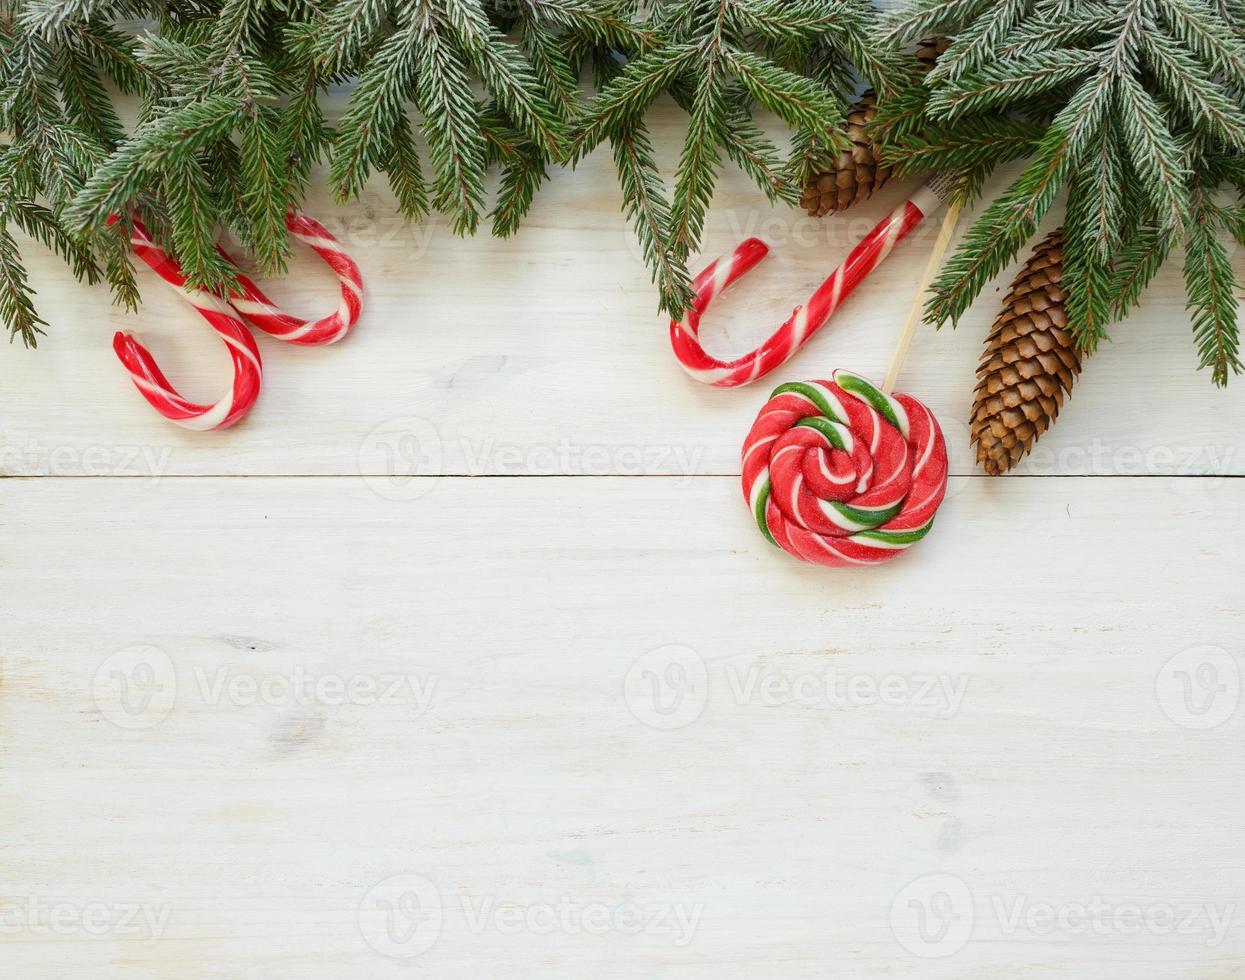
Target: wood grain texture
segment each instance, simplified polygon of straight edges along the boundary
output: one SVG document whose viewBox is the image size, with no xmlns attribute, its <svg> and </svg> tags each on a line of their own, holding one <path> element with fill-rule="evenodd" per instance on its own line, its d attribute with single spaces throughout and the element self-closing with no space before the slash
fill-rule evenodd
<svg viewBox="0 0 1245 980">
<path fill-rule="evenodd" d="M 1017 477 L 973 476 L 966 425 L 979 346 L 1003 294 L 989 289 L 957 331 L 919 331 L 899 383 L 938 412 L 952 449 L 950 494 L 930 537 L 889 566 L 835 572 L 799 565 L 761 540 L 739 495 L 739 445 L 769 387 L 716 391 L 688 382 L 676 364 L 603 155 L 553 177 L 515 241 L 455 240 L 441 222 L 403 227 L 380 183 L 345 209 L 318 195 L 308 207 L 346 241 L 368 278 L 369 304 L 355 335 L 337 348 L 298 351 L 260 337 L 268 374 L 258 408 L 227 433 L 187 434 L 153 415 L 112 357 L 113 329 L 139 329 L 189 396 L 209 396 L 228 375 L 224 353 L 188 311 L 144 274 L 146 306 L 137 318 L 120 315 L 33 244 L 24 253 L 52 328 L 38 353 L 9 348 L 0 400 L 0 476 L 0 508 L 0 976 L 29 980 L 379 980 L 402 977 L 952 980 L 1240 980 L 1245 959 L 1242 729 L 1245 387 L 1218 392 L 1198 373 L 1174 265 L 1086 370 L 1064 415 Z M 709 219 L 707 255 L 758 234 L 774 255 L 706 318 L 706 346 L 739 353 L 767 334 L 908 190 L 897 184 L 851 215 L 826 223 L 763 207 L 743 178 L 727 173 Z M 776 381 L 851 368 L 880 378 L 935 228 L 920 228 Z M 304 256 L 270 295 L 309 315 L 335 296 L 330 274 Z M 653 129 L 667 168 L 678 157 L 680 117 L 667 109 Z"/>
<path fill-rule="evenodd" d="M 373 444 L 414 416 L 438 435 L 440 459 L 425 461 L 425 473 L 736 473 L 740 441 L 773 384 L 797 378 L 824 377 L 843 366 L 881 380 L 938 224 L 922 224 L 786 368 L 750 388 L 716 391 L 690 382 L 675 362 L 638 249 L 619 210 L 620 199 L 607 154 L 598 152 L 573 173 L 555 172 L 513 240 L 456 239 L 439 218 L 416 226 L 400 222 L 383 181 L 372 181 L 360 202 L 338 208 L 321 189 L 306 207 L 340 236 L 363 269 L 369 296 L 355 335 L 334 348 L 301 351 L 260 336 L 267 376 L 259 404 L 241 427 L 208 435 L 182 432 L 153 414 L 115 362 L 109 342 L 115 328 L 138 329 L 191 397 L 208 397 L 225 383 L 229 371 L 222 345 L 154 277 L 140 270 L 146 305 L 137 317 L 109 308 L 105 290 L 79 286 L 63 266 L 32 243 L 26 252 L 42 310 L 53 326 L 39 351 L 6 350 L 6 384 L 0 392 L 0 473 L 20 475 L 336 475 L 378 471 Z M 1176 260 L 1148 290 L 1143 311 L 1113 328 L 1114 341 L 1088 363 L 1071 402 L 1022 471 L 1041 475 L 1114 474 L 1157 475 L 1245 473 L 1245 384 L 1218 392 L 1197 364 Z M 912 187 L 899 182 L 839 219 L 813 219 L 785 207 L 768 208 L 747 180 L 728 167 L 709 217 L 704 253 L 719 255 L 753 234 L 772 244 L 772 256 L 716 304 L 702 331 L 707 350 L 724 354 L 744 352 L 770 333 Z M 932 406 L 949 434 L 954 472 L 971 472 L 967 425 L 979 349 L 1011 270 L 983 295 L 958 329 L 920 330 L 898 384 Z M 306 316 L 336 303 L 333 277 L 317 260 L 301 249 L 289 278 L 260 285 L 277 301 Z M 655 138 L 669 169 L 678 158 L 680 114 L 672 110 L 656 119 Z"/>
<path fill-rule="evenodd" d="M 0 690 L 6 975 L 25 978 L 641 977 L 1233 978 L 1245 954 L 1239 885 L 1243 867 L 1240 657 L 1245 536 L 1238 479 L 965 480 L 925 542 L 891 565 L 843 575 L 796 564 L 754 534 L 732 478 L 429 480 L 417 500 L 386 500 L 360 479 L 10 480 L 1 482 L 4 683 Z M 74 913 L 145 908 L 148 918 L 88 935 Z M 63 934 L 19 929 L 31 898 L 62 911 Z M 384 932 L 383 901 L 428 916 L 424 933 Z M 1032 549 L 1007 587 L 1004 547 Z"/>
</svg>

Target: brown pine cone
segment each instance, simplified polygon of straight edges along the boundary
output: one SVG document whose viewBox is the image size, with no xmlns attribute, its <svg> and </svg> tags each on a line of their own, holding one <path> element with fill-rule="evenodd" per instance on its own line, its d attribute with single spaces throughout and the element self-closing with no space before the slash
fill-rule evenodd
<svg viewBox="0 0 1245 980">
<path fill-rule="evenodd" d="M 869 88 L 848 112 L 845 131 L 851 146 L 836 157 L 832 169 L 819 174 L 805 186 L 800 204 L 811 215 L 819 217 L 831 212 L 840 211 L 870 196 L 873 191 L 883 186 L 890 177 L 891 169 L 876 162 L 872 145 L 866 134 L 866 128 L 876 115 L 876 93 Z"/>
<path fill-rule="evenodd" d="M 877 163 L 873 145 L 868 134 L 868 127 L 876 115 L 876 93 L 869 88 L 850 109 L 846 119 L 845 131 L 851 146 L 838 155 L 830 169 L 817 175 L 805 186 L 800 203 L 810 215 L 819 217 L 834 212 L 839 212 L 868 197 L 887 182 L 891 175 L 891 168 Z M 916 55 L 926 72 L 932 67 L 941 53 L 949 46 L 949 38 L 926 38 L 919 43 Z"/>
<path fill-rule="evenodd" d="M 923 70 L 927 72 L 934 67 L 938 59 L 947 49 L 951 43 L 951 38 L 945 37 L 928 37 L 919 41 L 915 56 L 921 63 Z"/>
<path fill-rule="evenodd" d="M 1081 371 L 1081 354 L 1068 327 L 1064 303 L 1066 296 L 1061 287 L 1063 230 L 1059 227 L 1039 243 L 1015 279 L 986 341 L 977 372 L 978 378 L 970 425 L 971 438 L 977 449 L 976 459 L 991 476 L 1005 473 L 1023 457 L 1057 417 L 1059 409 Z"/>
</svg>

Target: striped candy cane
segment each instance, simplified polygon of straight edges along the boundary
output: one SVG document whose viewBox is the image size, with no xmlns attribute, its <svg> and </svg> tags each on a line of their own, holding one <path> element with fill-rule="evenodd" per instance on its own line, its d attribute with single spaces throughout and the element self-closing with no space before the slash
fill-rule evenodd
<svg viewBox="0 0 1245 980">
<path fill-rule="evenodd" d="M 694 280 L 695 299 L 682 320 L 671 320 L 670 336 L 675 355 L 687 373 L 697 381 L 723 388 L 747 384 L 760 378 L 788 360 L 809 340 L 853 291 L 923 219 L 938 210 L 947 200 L 951 182 L 937 174 L 872 230 L 810 298 L 806 305 L 794 309 L 792 316 L 756 349 L 731 361 L 722 361 L 705 352 L 698 338 L 701 318 L 713 299 L 761 261 L 769 248 L 757 238 L 746 239 L 734 252 L 711 263 Z"/>
<path fill-rule="evenodd" d="M 131 242 L 136 255 L 181 295 L 208 322 L 227 345 L 235 373 L 229 391 L 214 403 L 207 405 L 190 402 L 178 393 L 159 368 L 149 350 L 130 332 L 120 331 L 114 336 L 113 347 L 140 393 L 163 416 L 188 429 L 207 430 L 228 427 L 240 420 L 251 408 L 259 393 L 262 377 L 262 366 L 259 350 L 251 333 L 225 299 L 205 290 L 189 288 L 177 262 L 154 243 L 147 229 L 139 221 L 133 220 Z M 115 215 L 108 220 L 110 224 L 117 220 Z"/>
<path fill-rule="evenodd" d="M 308 216 L 289 212 L 286 216 L 286 225 L 293 237 L 315 251 L 336 274 L 341 287 L 341 302 L 336 311 L 315 321 L 297 318 L 282 311 L 245 275 L 239 274 L 238 281 L 242 291 L 231 293 L 229 299 L 232 306 L 256 327 L 281 340 L 300 345 L 324 345 L 333 343 L 345 337 L 357 323 L 362 308 L 363 284 L 359 268 L 334 236 L 321 224 Z M 224 257 L 233 261 L 224 250 L 217 248 Z"/>
</svg>

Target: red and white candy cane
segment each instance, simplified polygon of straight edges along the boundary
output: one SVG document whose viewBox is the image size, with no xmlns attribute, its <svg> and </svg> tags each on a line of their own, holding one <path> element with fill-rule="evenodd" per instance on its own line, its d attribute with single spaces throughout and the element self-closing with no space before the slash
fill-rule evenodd
<svg viewBox="0 0 1245 980">
<path fill-rule="evenodd" d="M 261 357 L 252 335 L 237 314 L 276 338 L 300 345 L 325 345 L 343 338 L 356 324 L 362 309 L 363 283 L 358 266 L 326 228 L 309 216 L 288 212 L 285 223 L 292 236 L 312 248 L 338 276 L 342 298 L 337 310 L 315 321 L 294 317 L 281 310 L 245 275 L 238 273 L 239 291 L 230 292 L 228 301 L 208 291 L 188 289 L 179 263 L 155 244 L 146 228 L 137 219 L 132 222 L 133 234 L 131 242 L 137 255 L 167 283 L 175 288 L 216 330 L 229 347 L 234 366 L 234 380 L 229 393 L 209 406 L 186 401 L 170 384 L 147 349 L 129 332 L 117 332 L 113 346 L 140 392 L 161 414 L 183 427 L 204 430 L 229 427 L 245 416 L 258 396 L 262 375 Z M 217 245 L 217 252 L 236 266 L 225 250 Z"/>
<path fill-rule="evenodd" d="M 892 559 L 928 533 L 947 487 L 948 464 L 944 438 L 932 412 L 916 399 L 904 394 L 889 395 L 859 375 L 839 370 L 832 380 L 781 384 L 761 410 L 744 443 L 742 454 L 742 491 L 760 531 L 772 543 L 803 561 L 828 566 L 875 564 Z"/>
<path fill-rule="evenodd" d="M 286 216 L 286 225 L 292 236 L 315 251 L 336 274 L 341 287 L 341 301 L 338 309 L 326 316 L 314 321 L 297 318 L 282 311 L 245 275 L 239 274 L 238 280 L 243 292 L 232 292 L 228 298 L 232 306 L 255 326 L 280 340 L 301 345 L 324 345 L 333 343 L 345 337 L 356 324 L 361 312 L 363 296 L 363 282 L 359 268 L 335 237 L 320 223 L 306 215 L 289 212 Z M 218 249 L 226 258 L 230 258 L 222 249 Z"/>
<path fill-rule="evenodd" d="M 719 360 L 706 352 L 698 339 L 701 317 L 717 296 L 759 263 L 768 254 L 768 246 L 758 239 L 749 237 L 734 252 L 711 263 L 694 280 L 695 299 L 681 320 L 671 320 L 670 339 L 676 358 L 693 379 L 712 386 L 733 387 L 751 383 L 786 362 L 812 337 L 857 287 L 924 218 L 934 213 L 947 202 L 951 180 L 936 174 L 867 235 L 803 306 L 797 306 L 790 318 L 757 348 L 731 361 Z"/>
<path fill-rule="evenodd" d="M 119 331 L 114 336 L 113 347 L 140 393 L 163 416 L 186 428 L 197 430 L 225 428 L 239 421 L 251 408 L 259 393 L 262 377 L 261 357 L 253 336 L 227 301 L 209 291 L 188 288 L 179 264 L 156 244 L 142 223 L 133 220 L 131 243 L 137 256 L 188 301 L 226 343 L 232 360 L 234 375 L 229 391 L 214 403 L 205 405 L 191 402 L 178 393 L 159 368 L 149 350 L 131 332 Z M 114 214 L 109 220 L 110 224 L 118 220 Z"/>
</svg>

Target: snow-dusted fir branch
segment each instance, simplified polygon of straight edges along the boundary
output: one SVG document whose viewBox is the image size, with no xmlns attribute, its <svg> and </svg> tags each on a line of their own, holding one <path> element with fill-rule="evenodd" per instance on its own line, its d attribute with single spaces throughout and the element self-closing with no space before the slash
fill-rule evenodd
<svg viewBox="0 0 1245 980">
<path fill-rule="evenodd" d="M 954 37 L 933 71 L 881 104 L 877 131 L 890 160 L 910 171 L 933 165 L 961 171 L 977 187 L 997 164 L 1021 152 L 1028 162 L 1020 175 L 995 197 L 971 227 L 933 285 L 926 315 L 933 322 L 955 321 L 1028 242 L 1062 192 L 1065 196 L 1063 285 L 1072 328 L 1084 349 L 1092 350 L 1118 318 L 1138 302 L 1142 289 L 1178 244 L 1186 247 L 1185 279 L 1201 361 L 1218 385 L 1239 368 L 1235 303 L 1229 303 L 1233 280 L 1218 236 L 1231 229 L 1213 195 L 1219 182 L 1241 189 L 1226 177 L 1245 149 L 1245 50 L 1239 4 L 1186 0 L 1009 0 L 999 3 L 970 0 L 915 0 L 889 15 L 884 32 L 895 45 L 937 28 Z"/>
</svg>

